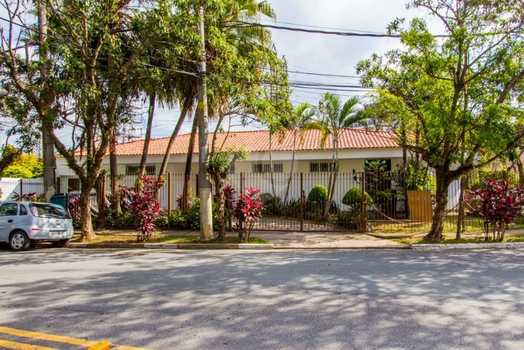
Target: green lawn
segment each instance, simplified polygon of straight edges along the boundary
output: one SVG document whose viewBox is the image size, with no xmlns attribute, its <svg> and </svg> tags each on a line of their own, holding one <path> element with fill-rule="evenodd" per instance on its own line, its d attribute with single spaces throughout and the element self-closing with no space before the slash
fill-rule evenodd
<svg viewBox="0 0 524 350">
<path fill-rule="evenodd" d="M 196 244 L 201 243 L 241 243 L 236 235 L 226 236 L 225 241 L 219 241 L 215 239 L 207 241 L 201 241 L 197 233 L 173 233 L 157 232 L 153 238 L 146 243 L 166 243 L 173 244 L 192 243 Z M 120 243 L 137 243 L 136 233 L 130 232 L 118 232 L 104 231 L 97 234 L 96 239 L 88 242 L 83 242 L 84 243 L 97 244 Z M 249 243 L 258 244 L 263 244 L 268 243 L 263 238 L 253 237 L 249 241 Z M 77 233 L 70 242 L 82 242 L 81 238 Z"/>
</svg>

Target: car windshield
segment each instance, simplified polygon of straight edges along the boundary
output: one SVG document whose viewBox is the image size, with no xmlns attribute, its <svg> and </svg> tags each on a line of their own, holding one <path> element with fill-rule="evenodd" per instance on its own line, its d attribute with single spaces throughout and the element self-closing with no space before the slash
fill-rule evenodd
<svg viewBox="0 0 524 350">
<path fill-rule="evenodd" d="M 61 207 L 48 204 L 34 203 L 30 205 L 32 215 L 37 217 L 54 218 L 69 218 L 68 213 Z"/>
</svg>

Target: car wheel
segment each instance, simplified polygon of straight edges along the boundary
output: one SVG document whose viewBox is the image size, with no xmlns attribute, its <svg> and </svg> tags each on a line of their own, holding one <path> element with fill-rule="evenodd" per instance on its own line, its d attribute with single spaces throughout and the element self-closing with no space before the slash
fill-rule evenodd
<svg viewBox="0 0 524 350">
<path fill-rule="evenodd" d="M 10 236 L 9 243 L 10 248 L 15 251 L 21 251 L 29 249 L 31 246 L 31 242 L 25 232 L 18 230 L 13 232 Z"/>
<path fill-rule="evenodd" d="M 53 243 L 52 245 L 55 247 L 65 247 L 69 241 L 68 239 L 66 240 L 62 240 L 54 242 Z"/>
</svg>

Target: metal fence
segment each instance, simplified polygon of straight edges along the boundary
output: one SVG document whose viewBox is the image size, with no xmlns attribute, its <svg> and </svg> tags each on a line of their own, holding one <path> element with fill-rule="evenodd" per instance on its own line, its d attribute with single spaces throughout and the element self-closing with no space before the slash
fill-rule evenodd
<svg viewBox="0 0 524 350">
<path fill-rule="evenodd" d="M 237 194 L 243 192 L 250 187 L 259 189 L 264 203 L 264 215 L 256 227 L 257 230 L 286 231 L 336 231 L 415 232 L 427 232 L 431 225 L 434 202 L 434 179 L 428 179 L 426 186 L 415 191 L 405 189 L 403 177 L 399 172 L 385 172 L 345 173 L 337 173 L 334 180 L 332 173 L 237 173 L 228 176 L 227 183 L 235 189 Z M 482 180 L 476 173 L 467 177 L 462 196 L 460 180 L 452 182 L 448 190 L 448 202 L 444 223 L 445 231 L 456 231 L 460 203 L 464 204 L 464 225 L 468 231 L 482 231 L 482 220 L 467 205 L 468 192 Z M 184 174 L 172 174 L 166 174 L 166 181 L 159 191 L 159 200 L 162 208 L 167 211 L 178 209 L 179 201 L 183 191 Z M 119 185 L 133 187 L 136 181 L 136 175 L 119 176 Z M 197 185 L 197 176 L 193 174 L 191 178 L 191 186 L 194 196 L 198 195 Z M 326 192 L 329 198 L 319 198 L 314 191 Z M 109 178 L 106 182 L 106 191 L 110 193 Z"/>
</svg>

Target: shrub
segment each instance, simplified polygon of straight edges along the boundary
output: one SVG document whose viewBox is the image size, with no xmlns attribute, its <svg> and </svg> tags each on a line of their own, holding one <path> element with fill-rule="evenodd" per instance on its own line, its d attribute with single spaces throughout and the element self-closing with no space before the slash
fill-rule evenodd
<svg viewBox="0 0 524 350">
<path fill-rule="evenodd" d="M 237 220 L 237 228 L 240 241 L 244 241 L 248 242 L 254 226 L 259 220 L 261 218 L 263 209 L 263 203 L 260 194 L 260 190 L 256 188 L 247 188 L 244 194 L 241 194 L 236 206 L 235 212 L 235 216 Z"/>
<path fill-rule="evenodd" d="M 186 214 L 179 210 L 175 210 L 170 213 L 168 217 L 169 223 L 170 228 L 177 230 L 186 230 L 190 229 L 190 226 L 187 220 L 187 218 Z"/>
<path fill-rule="evenodd" d="M 370 195 L 366 192 L 362 193 L 362 189 L 357 188 L 355 187 L 347 191 L 342 200 L 342 203 L 346 205 L 351 207 L 361 205 L 365 196 L 366 199 L 368 204 L 371 204 L 373 201 Z"/>
<path fill-rule="evenodd" d="M 154 221 L 156 227 L 163 229 L 168 229 L 170 225 L 169 224 L 169 220 L 168 213 L 164 211 L 161 211 Z"/>
<path fill-rule="evenodd" d="M 143 184 L 142 188 L 139 191 L 134 188 L 124 188 L 122 191 L 125 197 L 125 208 L 132 214 L 135 219 L 136 227 L 140 230 L 137 236 L 137 241 L 144 241 L 150 239 L 156 227 L 155 224 L 155 220 L 160 213 L 160 204 L 156 198 L 156 193 L 158 188 L 158 184 L 155 177 L 150 176 L 144 176 L 141 180 Z"/>
<path fill-rule="evenodd" d="M 340 226 L 347 229 L 353 229 L 358 228 L 361 217 L 360 218 L 360 213 L 357 211 L 341 211 L 337 214 L 336 219 L 336 223 Z"/>
<path fill-rule="evenodd" d="M 116 216 L 114 215 L 108 215 L 108 223 L 111 227 L 121 229 L 125 229 L 134 228 L 135 226 L 135 219 L 131 213 L 127 212 L 123 212 Z"/>
<path fill-rule="evenodd" d="M 262 201 L 264 209 L 264 214 L 269 215 L 280 215 L 282 214 L 283 204 L 281 199 L 280 198 L 269 193 L 264 193 L 260 195 L 260 197 Z"/>
<path fill-rule="evenodd" d="M 326 187 L 321 185 L 319 185 L 312 188 L 312 189 L 308 195 L 307 200 L 311 203 L 324 203 L 327 201 L 328 197 L 328 191 Z"/>
<path fill-rule="evenodd" d="M 504 180 L 489 179 L 485 181 L 482 187 L 472 193 L 470 206 L 484 219 L 484 229 L 485 239 L 503 240 L 507 225 L 513 222 L 520 213 L 524 204 L 524 191 L 515 187 L 510 186 L 508 182 Z"/>
<path fill-rule="evenodd" d="M 80 196 L 77 194 L 69 194 L 68 201 L 68 209 L 73 222 L 73 226 L 78 229 L 81 225 L 80 204 Z"/>
</svg>

